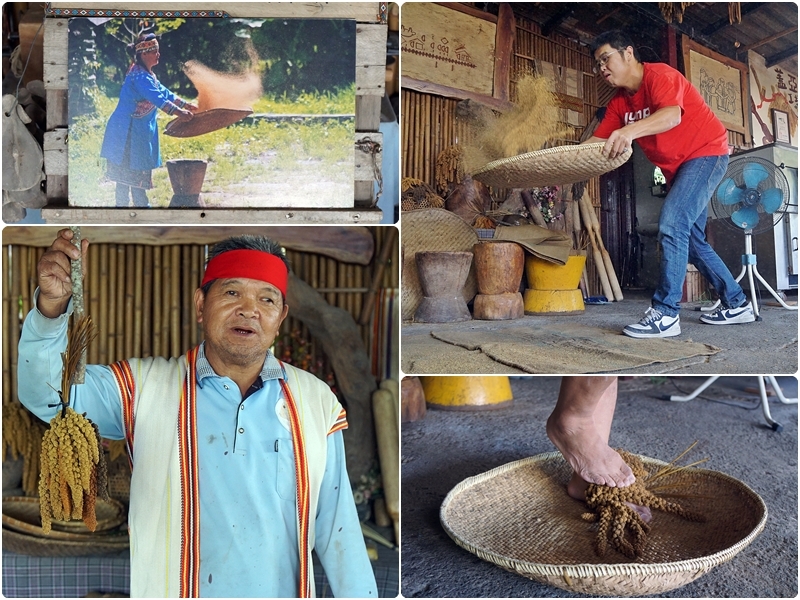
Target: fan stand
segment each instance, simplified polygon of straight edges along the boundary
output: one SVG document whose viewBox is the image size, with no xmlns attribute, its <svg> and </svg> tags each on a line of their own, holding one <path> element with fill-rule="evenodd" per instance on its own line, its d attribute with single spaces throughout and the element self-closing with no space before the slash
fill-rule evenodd
<svg viewBox="0 0 800 600">
<path fill-rule="evenodd" d="M 752 238 L 752 228 L 744 231 L 745 239 L 745 254 L 742 255 L 742 269 L 735 279 L 739 283 L 745 275 L 747 275 L 750 288 L 751 301 L 756 321 L 761 321 L 754 283 L 754 276 L 758 279 L 779 303 L 785 308 L 789 310 L 798 310 L 798 306 L 794 306 L 788 305 L 772 287 L 768 283 L 759 272 L 757 268 L 757 258 L 753 251 Z M 702 312 L 709 312 L 714 310 L 721 304 L 719 299 L 712 306 L 699 308 Z"/>
<path fill-rule="evenodd" d="M 778 432 L 782 431 L 783 426 L 772 419 L 769 407 L 767 394 L 766 390 L 765 379 L 768 379 L 781 403 L 786 404 L 798 404 L 798 398 L 786 398 L 778 384 L 774 376 L 758 376 L 759 387 L 760 391 L 762 409 L 765 420 L 772 430 Z M 692 393 L 686 396 L 679 396 L 677 395 L 669 396 L 670 401 L 686 402 L 694 399 L 717 380 L 720 376 L 711 376 Z"/>
</svg>

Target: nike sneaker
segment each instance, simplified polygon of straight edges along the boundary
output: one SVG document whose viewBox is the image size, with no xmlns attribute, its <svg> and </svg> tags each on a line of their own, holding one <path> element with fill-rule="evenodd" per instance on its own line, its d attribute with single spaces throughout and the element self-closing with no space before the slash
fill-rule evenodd
<svg viewBox="0 0 800 600">
<path fill-rule="evenodd" d="M 623 333 L 629 337 L 638 338 L 660 338 L 677 336 L 681 333 L 679 316 L 672 317 L 664 315 L 659 311 L 651 307 L 646 312 L 644 318 L 635 324 L 629 325 L 623 329 Z"/>
<path fill-rule="evenodd" d="M 744 323 L 755 322 L 755 316 L 751 303 L 749 301 L 737 308 L 725 308 L 721 307 L 714 311 L 700 317 L 701 322 L 714 325 L 723 325 Z"/>
</svg>

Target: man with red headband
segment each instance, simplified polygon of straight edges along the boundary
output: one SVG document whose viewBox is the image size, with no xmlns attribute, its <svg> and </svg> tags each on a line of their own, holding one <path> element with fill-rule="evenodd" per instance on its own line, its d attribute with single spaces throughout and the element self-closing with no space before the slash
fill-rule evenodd
<svg viewBox="0 0 800 600">
<path fill-rule="evenodd" d="M 85 385 L 74 386 L 70 405 L 96 422 L 104 438 L 125 439 L 132 466 L 129 516 L 132 597 L 310 597 L 315 594 L 311 551 L 315 549 L 336 597 L 377 597 L 377 588 L 365 547 L 346 470 L 342 431 L 347 425 L 344 411 L 326 383 L 275 358 L 269 350 L 289 309 L 285 303 L 289 269 L 278 245 L 265 238 L 244 236 L 219 242 L 212 248 L 202 283 L 194 296 L 198 322 L 202 324 L 205 342 L 178 358 L 133 358 L 107 366 L 87 365 Z M 71 311 L 70 258 L 78 258 L 70 230 L 64 229 L 39 261 L 35 307 L 26 318 L 19 346 L 19 399 L 41 419 L 48 421 L 56 414 L 61 375 L 61 353 L 66 346 L 67 319 Z"/>
</svg>

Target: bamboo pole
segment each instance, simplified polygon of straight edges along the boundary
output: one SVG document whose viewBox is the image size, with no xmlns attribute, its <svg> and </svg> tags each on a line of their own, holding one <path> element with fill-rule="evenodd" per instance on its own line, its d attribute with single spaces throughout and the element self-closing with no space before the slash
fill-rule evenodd
<svg viewBox="0 0 800 600">
<path fill-rule="evenodd" d="M 153 258 L 152 271 L 153 275 L 152 330 L 152 356 L 163 356 L 162 344 L 163 332 L 161 319 L 162 307 L 164 299 L 162 288 L 162 248 L 158 246 L 153 248 Z"/>
<path fill-rule="evenodd" d="M 3 376 L 2 387 L 3 392 L 2 404 L 6 405 L 12 402 L 15 398 L 12 394 L 12 379 L 16 381 L 16 373 L 12 373 L 10 365 L 11 345 L 17 341 L 10 333 L 10 327 L 8 327 L 8 335 L 2 335 L 2 372 Z M 9 252 L 12 247 L 8 245 L 2 245 L 2 277 L 4 278 L 2 288 L 2 313 L 4 323 L 10 324 L 13 318 L 12 306 L 9 281 L 9 277 L 11 274 L 9 270 Z"/>
<path fill-rule="evenodd" d="M 143 349 L 142 341 L 143 337 L 143 298 L 144 276 L 144 246 L 136 244 L 134 254 L 134 278 L 133 299 L 133 324 L 131 357 L 141 357 Z"/>
<path fill-rule="evenodd" d="M 141 356 L 144 357 L 154 356 L 153 352 L 152 329 L 152 301 L 154 296 L 153 289 L 153 253 L 154 247 L 145 245 L 143 253 L 142 284 L 142 325 Z"/>
<path fill-rule="evenodd" d="M 95 345 L 98 347 L 98 353 L 97 362 L 100 364 L 108 364 L 108 338 L 109 332 L 108 313 L 109 309 L 108 300 L 108 286 L 109 282 L 108 263 L 108 258 L 109 248 L 108 244 L 100 244 L 98 247 L 98 261 L 97 265 L 98 271 L 98 319 L 97 324 L 99 335 Z"/>
<path fill-rule="evenodd" d="M 391 255 L 393 254 L 397 232 L 396 228 L 390 227 L 386 233 L 380 253 L 376 260 L 370 289 L 364 301 L 364 308 L 361 314 L 358 322 L 365 326 L 369 321 L 374 304 L 376 294 L 383 283 L 385 269 Z"/>
<path fill-rule="evenodd" d="M 100 250 L 100 245 L 96 244 L 90 244 L 88 251 L 87 261 L 88 295 L 88 310 L 90 314 L 95 322 L 98 336 L 95 342 L 89 345 L 88 350 L 88 356 L 87 360 L 89 364 L 99 364 L 99 339 L 105 334 L 100 329 L 100 323 L 99 319 L 100 309 L 100 266 L 99 262 Z"/>
<path fill-rule="evenodd" d="M 159 325 L 162 331 L 160 356 L 167 356 L 170 352 L 171 345 L 170 332 L 170 325 L 171 309 L 173 300 L 171 296 L 171 280 L 173 273 L 170 250 L 167 245 L 162 248 L 162 270 L 158 275 L 162 278 L 161 287 L 163 296 L 162 297 L 161 319 Z M 159 302 L 158 297 L 154 301 Z"/>
<path fill-rule="evenodd" d="M 116 254 L 117 274 L 116 297 L 117 309 L 115 313 L 116 317 L 115 355 L 113 360 L 118 361 L 128 358 L 125 354 L 125 328 L 126 312 L 125 290 L 127 278 L 125 274 L 126 260 L 125 245 L 119 243 L 116 247 Z"/>
<path fill-rule="evenodd" d="M 108 355 L 107 359 L 109 363 L 116 361 L 117 317 L 119 310 L 118 306 L 117 285 L 117 281 L 118 277 L 116 255 L 117 253 L 116 244 L 110 244 L 108 258 L 108 281 L 109 281 L 107 298 L 108 308 Z"/>
<path fill-rule="evenodd" d="M 192 347 L 190 341 L 191 318 L 193 313 L 192 309 L 193 281 L 191 278 L 192 272 L 192 255 L 193 247 L 188 245 L 180 246 L 181 254 L 181 300 L 180 329 L 180 346 L 182 352 Z"/>
<path fill-rule="evenodd" d="M 125 245 L 125 310 L 125 333 L 123 341 L 124 353 L 125 358 L 140 356 L 135 351 L 136 334 L 137 332 L 135 316 L 136 309 L 135 296 L 135 289 L 138 279 L 135 273 L 136 269 L 136 252 L 137 246 L 131 244 Z"/>
<path fill-rule="evenodd" d="M 170 353 L 170 357 L 177 357 L 183 354 L 181 342 L 181 299 L 180 295 L 181 261 L 181 246 L 177 244 L 170 247 L 171 253 L 171 261 L 172 269 L 170 291 L 171 308 L 170 321 L 170 340 L 171 338 Z"/>
<path fill-rule="evenodd" d="M 9 353 L 9 369 L 11 373 L 16 374 L 18 362 L 18 348 L 16 343 L 19 339 L 20 335 L 19 300 L 21 291 L 20 288 L 20 281 L 18 276 L 20 263 L 21 254 L 18 246 L 11 246 L 11 292 L 9 301 L 10 305 L 10 311 L 8 325 L 8 334 L 14 342 L 10 344 Z M 13 376 L 11 386 L 11 397 L 16 400 L 18 396 L 17 378 Z"/>
</svg>

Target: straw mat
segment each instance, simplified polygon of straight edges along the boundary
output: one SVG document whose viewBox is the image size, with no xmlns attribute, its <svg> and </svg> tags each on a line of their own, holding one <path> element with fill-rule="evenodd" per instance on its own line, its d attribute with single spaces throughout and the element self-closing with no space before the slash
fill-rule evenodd
<svg viewBox="0 0 800 600">
<path fill-rule="evenodd" d="M 697 356 L 712 355 L 721 350 L 708 344 L 666 339 L 633 339 L 623 335 L 617 330 L 604 329 L 581 324 L 570 324 L 561 322 L 543 323 L 528 323 L 524 325 L 493 330 L 474 329 L 463 331 L 443 329 L 431 332 L 431 336 L 441 341 L 471 350 L 480 350 L 495 361 L 535 374 L 596 373 L 623 370 L 658 363 L 664 363 Z"/>
<path fill-rule="evenodd" d="M 253 113 L 251 108 L 232 109 L 228 108 L 214 108 L 201 112 L 195 113 L 192 119 L 186 119 L 180 118 L 170 121 L 165 128 L 164 133 L 171 136 L 183 138 L 196 136 L 218 130 L 233 124 Z"/>
<path fill-rule="evenodd" d="M 478 236 L 475 230 L 453 212 L 443 209 L 424 209 L 402 213 L 402 283 L 401 306 L 403 320 L 411 320 L 423 297 L 423 294 L 417 271 L 415 256 L 419 251 L 449 251 L 472 252 L 474 244 L 478 243 Z M 472 265 L 464 287 L 463 295 L 466 302 L 470 302 L 477 292 L 477 282 L 474 265 Z"/>
<path fill-rule="evenodd" d="M 636 596 L 660 594 L 689 583 L 739 553 L 764 529 L 768 511 L 762 499 L 744 483 L 722 473 L 693 467 L 658 479 L 660 485 L 674 483 L 681 496 L 677 501 L 686 508 L 704 514 L 708 522 L 696 523 L 654 509 L 644 554 L 634 562 L 610 548 L 602 559 L 592 549 L 597 525 L 581 520 L 586 505 L 567 496 L 565 488 L 571 474 L 570 467 L 558 452 L 542 454 L 507 464 L 463 481 L 448 493 L 440 509 L 440 520 L 447 533 L 458 545 L 485 560 L 531 579 L 576 593 L 613 596 Z M 641 456 L 646 468 L 661 467 L 665 462 Z"/>
<path fill-rule="evenodd" d="M 558 185 L 565 185 L 587 180 L 613 170 L 626 162 L 633 153 L 629 151 L 614 159 L 609 159 L 602 154 L 604 142 L 588 144 L 560 146 L 496 160 L 491 162 L 476 170 L 473 174 L 474 178 L 489 186 L 501 188 L 529 188 Z"/>
</svg>

